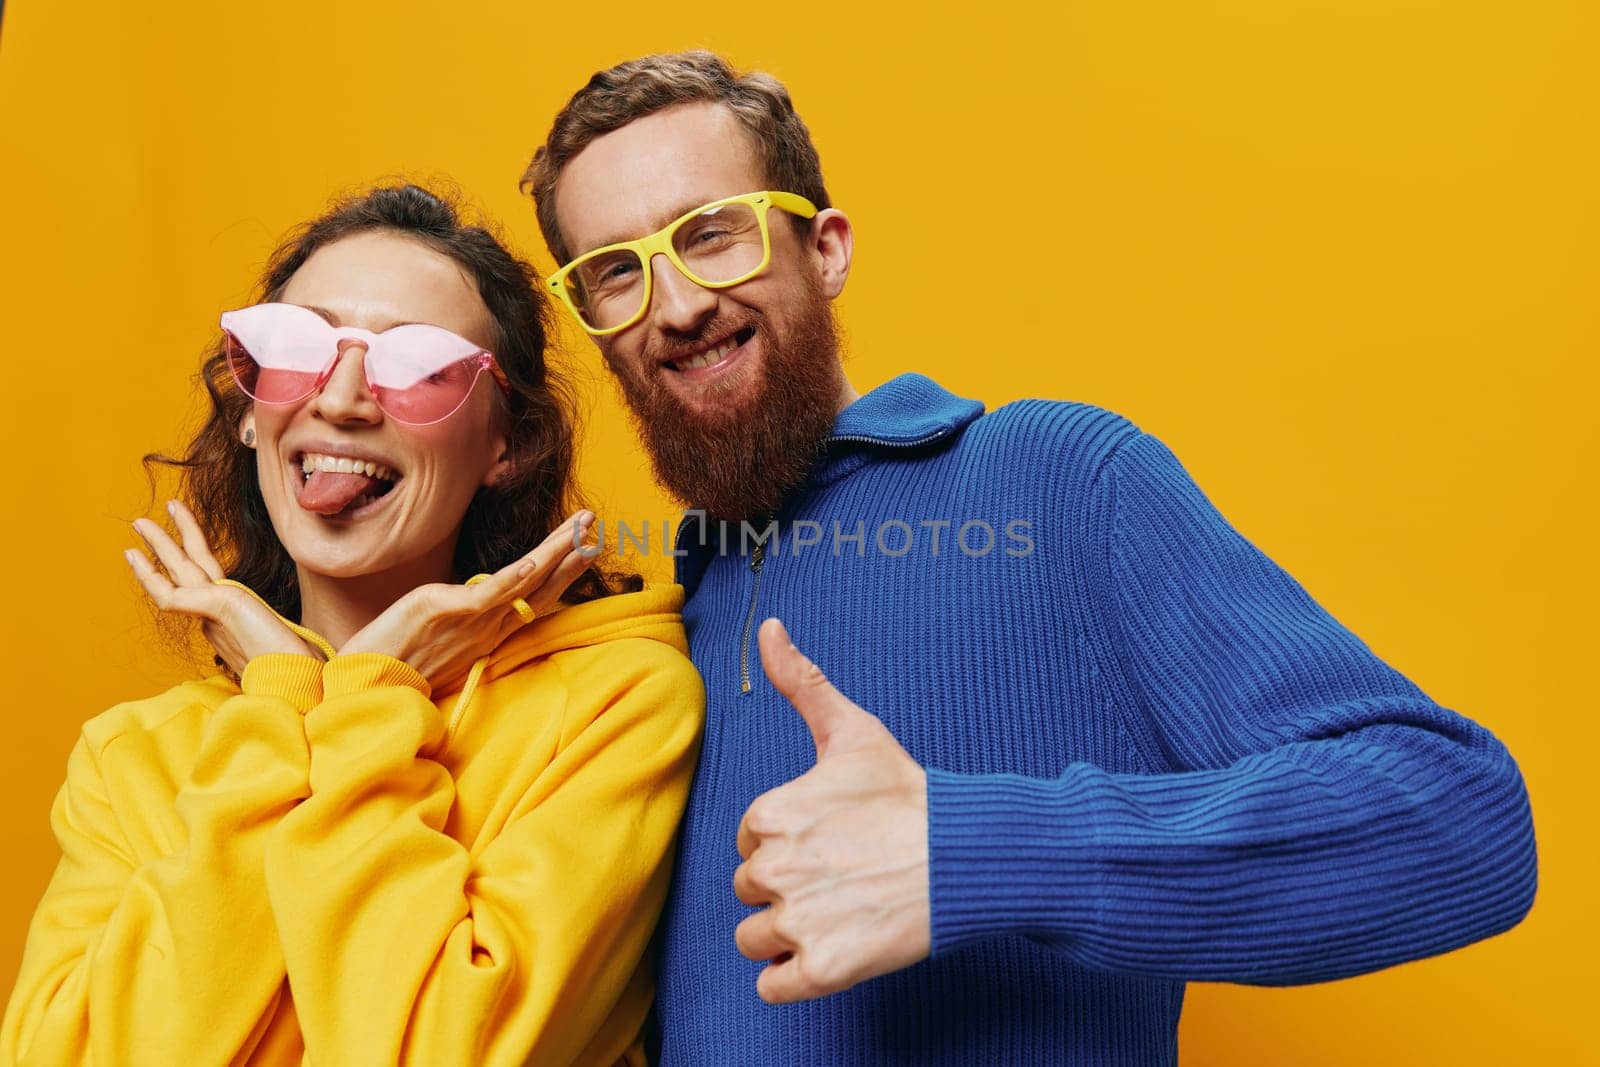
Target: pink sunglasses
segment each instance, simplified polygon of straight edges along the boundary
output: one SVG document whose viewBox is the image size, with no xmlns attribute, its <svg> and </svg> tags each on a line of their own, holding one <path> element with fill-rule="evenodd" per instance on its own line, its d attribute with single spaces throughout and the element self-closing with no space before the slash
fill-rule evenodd
<svg viewBox="0 0 1600 1067">
<path fill-rule="evenodd" d="M 363 365 L 367 386 L 383 413 L 404 424 L 420 426 L 443 421 L 462 406 L 485 368 L 509 397 L 510 383 L 490 352 L 443 328 L 424 324 L 405 324 L 377 333 L 353 327 L 335 327 L 310 309 L 291 304 L 265 303 L 223 313 L 220 322 L 225 333 L 230 370 L 241 390 L 255 401 L 268 404 L 290 404 L 309 398 L 326 383 L 348 343 L 360 342 L 366 349 Z"/>
</svg>

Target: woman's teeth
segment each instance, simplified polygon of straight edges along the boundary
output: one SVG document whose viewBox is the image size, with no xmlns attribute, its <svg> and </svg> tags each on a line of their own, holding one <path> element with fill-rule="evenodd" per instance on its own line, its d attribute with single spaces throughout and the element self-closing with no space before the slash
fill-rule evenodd
<svg viewBox="0 0 1600 1067">
<path fill-rule="evenodd" d="M 673 366 L 680 371 L 711 366 L 721 362 L 738 344 L 736 336 L 729 339 L 711 349 L 692 357 L 673 361 Z"/>
<path fill-rule="evenodd" d="M 349 457 L 340 457 L 314 453 L 307 453 L 302 457 L 301 464 L 303 474 L 308 475 L 317 471 L 336 473 L 355 473 L 390 481 L 397 480 L 394 471 L 386 466 L 372 462 L 356 460 Z"/>
</svg>

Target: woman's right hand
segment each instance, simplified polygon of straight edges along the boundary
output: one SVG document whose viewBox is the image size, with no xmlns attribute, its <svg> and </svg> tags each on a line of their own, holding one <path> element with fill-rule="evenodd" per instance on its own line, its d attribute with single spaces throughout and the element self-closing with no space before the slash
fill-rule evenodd
<svg viewBox="0 0 1600 1067">
<path fill-rule="evenodd" d="M 240 677 L 251 659 L 266 653 L 284 652 L 322 658 L 320 654 L 286 625 L 270 608 L 240 587 L 216 583 L 226 575 L 209 548 L 197 520 L 183 504 L 175 500 L 167 504 L 183 543 L 176 543 L 166 530 L 149 519 L 139 518 L 132 525 L 165 568 L 165 574 L 139 549 L 127 549 L 124 554 L 138 580 L 159 609 L 202 619 L 202 633 L 235 675 Z"/>
</svg>

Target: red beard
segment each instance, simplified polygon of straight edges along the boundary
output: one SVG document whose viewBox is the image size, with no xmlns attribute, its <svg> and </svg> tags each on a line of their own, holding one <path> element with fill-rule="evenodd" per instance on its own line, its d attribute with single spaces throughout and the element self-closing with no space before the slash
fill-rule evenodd
<svg viewBox="0 0 1600 1067">
<path fill-rule="evenodd" d="M 683 504 L 705 510 L 709 517 L 736 521 L 774 513 L 786 495 L 803 482 L 837 416 L 840 391 L 837 336 L 830 304 L 814 287 L 787 336 L 780 336 L 767 318 L 752 310 L 749 321 L 736 322 L 724 316 L 708 322 L 693 334 L 674 335 L 660 351 L 646 351 L 642 375 L 639 366 L 608 362 L 621 387 L 658 481 Z M 705 341 L 753 324 L 765 356 L 755 388 L 746 398 L 700 412 L 685 405 L 659 377 L 676 371 L 656 369 L 677 350 L 691 351 Z"/>
</svg>

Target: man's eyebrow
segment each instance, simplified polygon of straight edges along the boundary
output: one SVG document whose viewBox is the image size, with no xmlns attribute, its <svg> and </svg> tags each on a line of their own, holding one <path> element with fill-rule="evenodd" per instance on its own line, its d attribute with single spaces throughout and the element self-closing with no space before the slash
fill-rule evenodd
<svg viewBox="0 0 1600 1067">
<path fill-rule="evenodd" d="M 308 310 L 312 311 L 328 321 L 330 325 L 337 327 L 342 325 L 334 312 L 314 305 L 300 305 Z M 375 333 L 381 333 L 398 326 L 420 324 L 410 320 L 394 321 L 387 323 L 380 329 L 369 331 Z"/>
<path fill-rule="evenodd" d="M 626 234 L 611 236 L 592 245 L 577 254 L 582 255 L 599 248 L 627 242 L 657 232 L 663 227 L 697 208 L 705 205 L 708 201 L 696 201 L 682 202 L 670 210 L 659 214 L 652 228 L 644 234 Z"/>
</svg>

